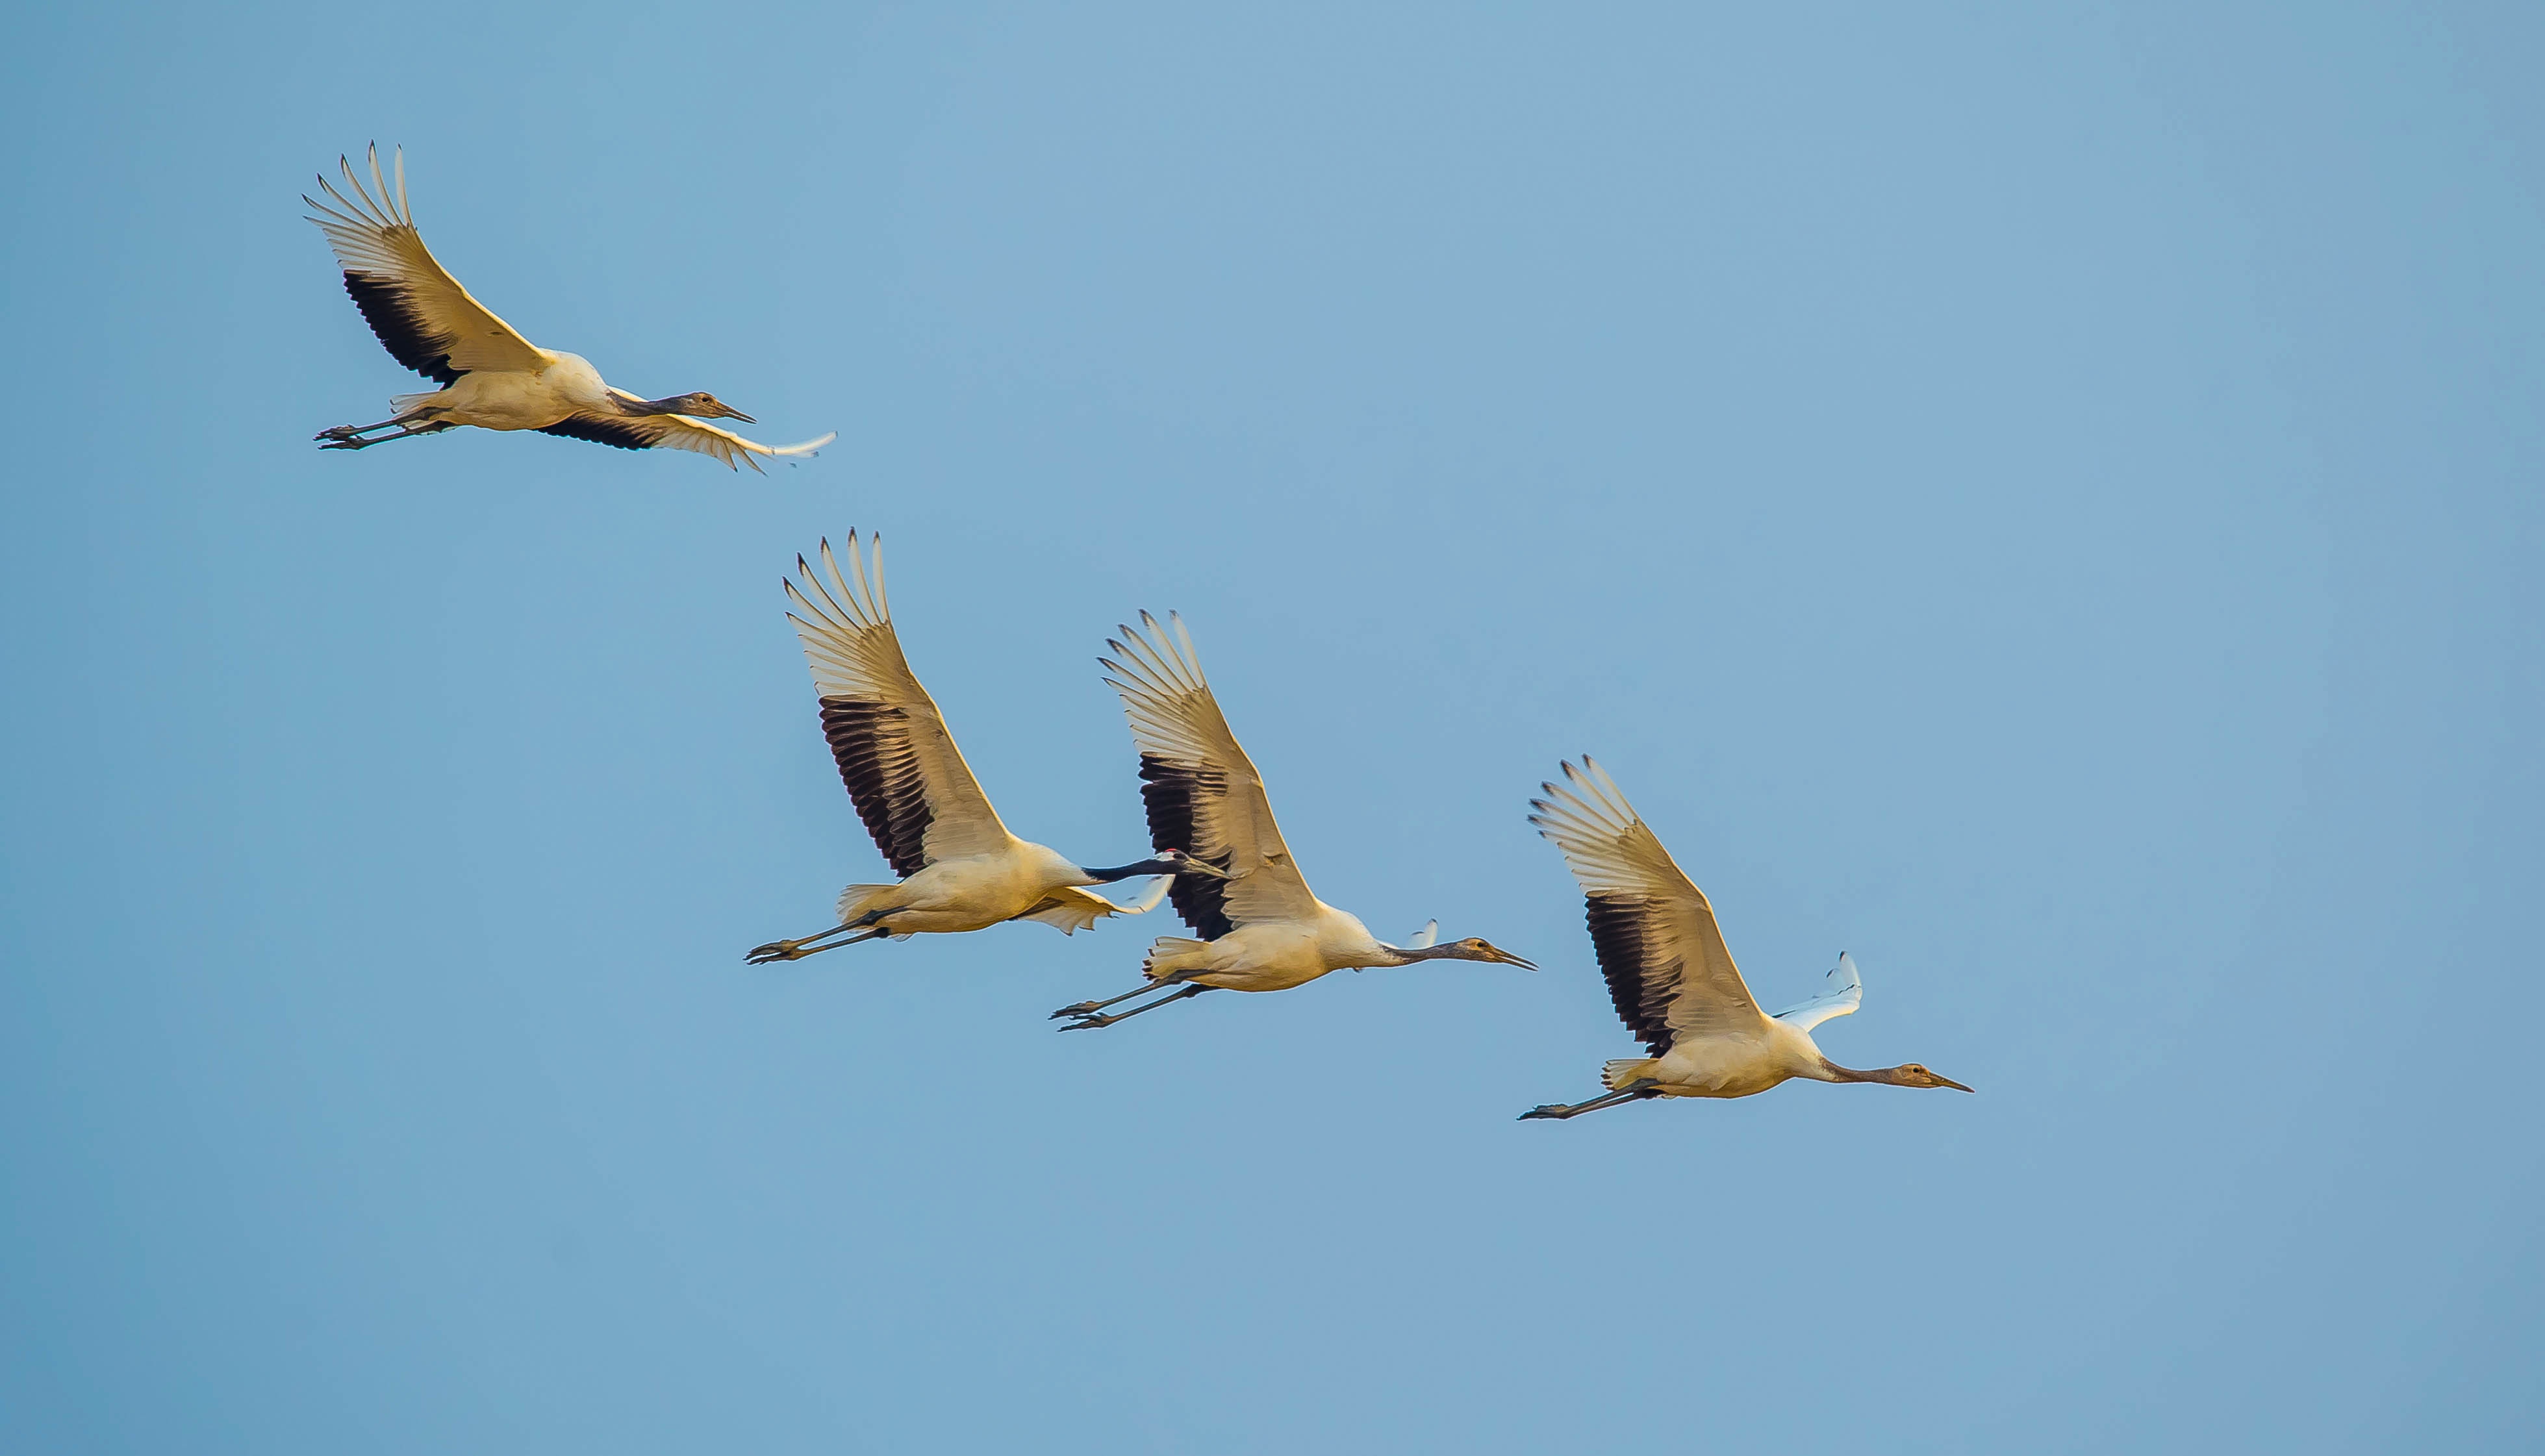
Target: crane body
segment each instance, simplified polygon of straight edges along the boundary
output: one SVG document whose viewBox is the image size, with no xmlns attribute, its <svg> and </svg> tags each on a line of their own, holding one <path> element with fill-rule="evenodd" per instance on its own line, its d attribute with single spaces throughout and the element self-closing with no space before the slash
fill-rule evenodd
<svg viewBox="0 0 2545 1456">
<path fill-rule="evenodd" d="M 1602 1065 L 1602 1085 L 1612 1090 L 1643 1083 L 1665 1095 L 1738 1097 L 1756 1094 L 1795 1078 L 1834 1082 L 1847 1080 L 1836 1074 L 1808 1032 L 1770 1016 L 1765 1025 L 1752 1032 L 1736 1032 L 1679 1041 L 1660 1057 L 1614 1059 Z"/>
<path fill-rule="evenodd" d="M 1083 888 L 1122 877 L 1109 870 L 1090 871 L 1046 847 L 1008 835 L 1003 845 L 987 853 L 934 861 L 899 883 L 850 885 L 841 893 L 836 912 L 842 923 L 889 924 L 891 933 L 961 933 L 1015 919 L 1031 919 L 1075 932 L 1123 908 Z M 1165 890 L 1162 879 L 1139 910 L 1152 909 Z"/>
<path fill-rule="evenodd" d="M 1321 903 L 1315 920 L 1305 924 L 1289 922 L 1249 925 L 1213 941 L 1175 936 L 1159 937 L 1146 958 L 1144 969 L 1151 979 L 1184 981 L 1223 989 L 1263 992 L 1293 989 L 1334 971 L 1412 964 L 1370 934 L 1357 919 Z"/>
<path fill-rule="evenodd" d="M 579 413 L 617 414 L 619 403 L 599 372 L 585 358 L 569 353 L 542 351 L 548 357 L 531 368 L 519 370 L 482 370 L 463 373 L 440 390 L 392 396 L 393 417 L 437 421 L 497 431 L 545 430 Z"/>
</svg>

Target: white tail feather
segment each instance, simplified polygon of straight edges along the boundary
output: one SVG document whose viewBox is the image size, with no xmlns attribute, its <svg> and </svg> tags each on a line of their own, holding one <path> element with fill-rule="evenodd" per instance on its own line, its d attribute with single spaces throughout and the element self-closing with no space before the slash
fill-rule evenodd
<svg viewBox="0 0 2545 1456">
<path fill-rule="evenodd" d="M 1603 1086 L 1613 1091 L 1621 1088 L 1651 1065 L 1652 1058 L 1626 1058 L 1608 1060 L 1603 1065 L 1601 1077 Z"/>
<path fill-rule="evenodd" d="M 879 895 L 897 888 L 893 885 L 853 884 L 844 888 L 836 902 L 835 913 L 839 924 L 845 925 L 867 912 L 870 907 L 867 902 Z"/>
</svg>

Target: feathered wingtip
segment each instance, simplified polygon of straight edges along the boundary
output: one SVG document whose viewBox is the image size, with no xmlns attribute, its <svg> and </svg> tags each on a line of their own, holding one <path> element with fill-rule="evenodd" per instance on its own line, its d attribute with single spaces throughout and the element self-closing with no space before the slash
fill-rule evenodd
<svg viewBox="0 0 2545 1456">
<path fill-rule="evenodd" d="M 705 454 L 720 461 L 736 472 L 745 463 L 764 476 L 768 473 L 757 457 L 810 458 L 838 437 L 834 431 L 816 439 L 782 446 L 770 446 L 688 416 L 677 416 L 685 428 L 653 441 L 653 446 L 678 448 Z"/>
<path fill-rule="evenodd" d="M 792 579 L 780 578 L 786 594 L 802 609 L 820 618 L 833 630 L 862 630 L 888 624 L 889 614 L 884 590 L 880 532 L 874 533 L 862 550 L 860 532 L 853 528 L 846 542 L 851 571 L 844 575 L 827 535 L 821 539 L 817 552 L 823 568 L 818 573 L 800 552 L 796 558 L 797 577 L 822 599 L 818 606 Z M 801 627 L 810 626 L 792 612 L 788 615 Z"/>
<path fill-rule="evenodd" d="M 1099 663 L 1109 675 L 1105 681 L 1118 691 L 1139 691 L 1168 695 L 1208 690 L 1190 636 L 1177 611 L 1170 610 L 1164 627 L 1149 610 L 1140 611 L 1142 630 L 1118 623 L 1116 636 L 1106 641 L 1112 657 L 1100 656 Z M 1118 680 L 1126 677 L 1134 680 L 1131 686 Z"/>
<path fill-rule="evenodd" d="M 413 226 L 403 170 L 402 147 L 393 150 L 394 189 L 381 172 L 375 141 L 368 145 L 367 161 L 376 195 L 365 187 L 350 165 L 350 157 L 340 153 L 340 171 L 347 188 L 360 200 L 359 203 L 339 190 L 321 173 L 316 176 L 317 185 L 340 205 L 332 208 L 305 194 L 302 201 L 316 211 L 330 214 L 338 224 L 364 224 L 382 229 Z M 329 225 L 327 218 L 309 218 L 323 228 Z"/>
<path fill-rule="evenodd" d="M 1556 839 L 1566 820 L 1582 817 L 1619 829 L 1632 826 L 1640 819 L 1607 773 L 1588 752 L 1582 754 L 1580 769 L 1570 760 L 1561 763 L 1561 770 L 1571 787 L 1561 787 L 1552 782 L 1541 782 L 1541 792 L 1548 797 L 1531 799 L 1528 821 L 1544 838 Z"/>
</svg>

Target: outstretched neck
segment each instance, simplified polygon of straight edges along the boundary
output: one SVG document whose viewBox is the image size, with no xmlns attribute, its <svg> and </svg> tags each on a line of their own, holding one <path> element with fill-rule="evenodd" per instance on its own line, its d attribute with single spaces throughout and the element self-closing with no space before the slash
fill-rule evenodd
<svg viewBox="0 0 2545 1456">
<path fill-rule="evenodd" d="M 1823 1057 L 1818 1060 L 1823 1080 L 1841 1083 L 1869 1083 L 1902 1085 L 1897 1069 L 1879 1069 L 1861 1070 L 1845 1068 Z"/>
<path fill-rule="evenodd" d="M 1437 945 L 1429 947 L 1410 947 L 1387 945 L 1382 942 L 1382 947 L 1393 959 L 1392 964 L 1401 965 L 1437 959 L 1476 960 L 1480 958 L 1466 952 L 1465 948 L 1459 944 Z"/>
<path fill-rule="evenodd" d="M 1178 874 L 1183 867 L 1172 862 L 1154 858 L 1120 866 L 1103 868 L 1082 867 L 1081 872 L 1087 876 L 1087 883 L 1110 883 L 1133 877 Z"/>
</svg>

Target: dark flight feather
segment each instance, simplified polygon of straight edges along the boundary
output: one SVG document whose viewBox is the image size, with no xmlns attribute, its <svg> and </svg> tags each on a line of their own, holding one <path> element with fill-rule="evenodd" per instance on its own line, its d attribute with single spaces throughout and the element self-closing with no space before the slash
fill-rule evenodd
<svg viewBox="0 0 2545 1456">
<path fill-rule="evenodd" d="M 1679 994 L 1682 968 L 1676 960 L 1654 965 L 1653 937 L 1648 934 L 1648 917 L 1657 907 L 1653 900 L 1592 893 L 1587 900 L 1587 920 L 1599 961 L 1616 1011 L 1628 1029 L 1657 1057 L 1668 1053 L 1675 1036 L 1668 1019 L 1670 1004 Z"/>
<path fill-rule="evenodd" d="M 1194 807 L 1197 795 L 1216 795 L 1225 789 L 1224 774 L 1189 768 L 1143 754 L 1139 774 L 1154 850 L 1179 849 L 1197 855 Z M 1203 939 L 1217 939 L 1235 930 L 1224 909 L 1225 880 L 1201 875 L 1177 875 L 1171 882 L 1168 898 L 1187 925 Z M 1213 862 L 1218 868 L 1228 868 L 1226 852 Z"/>
</svg>

